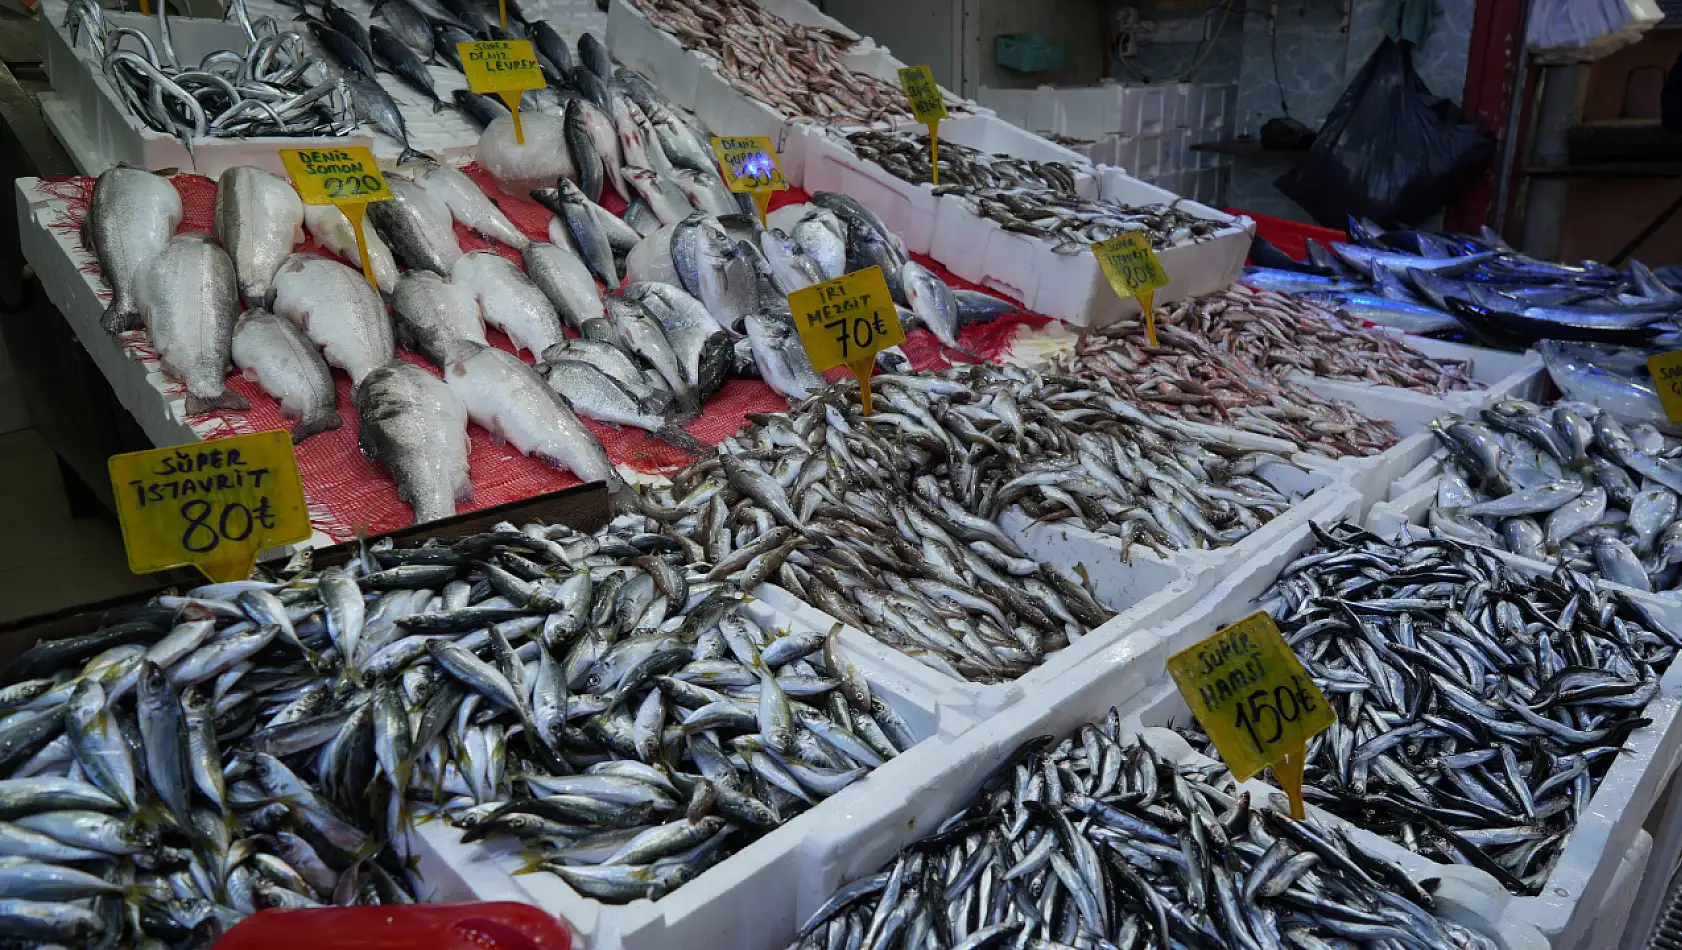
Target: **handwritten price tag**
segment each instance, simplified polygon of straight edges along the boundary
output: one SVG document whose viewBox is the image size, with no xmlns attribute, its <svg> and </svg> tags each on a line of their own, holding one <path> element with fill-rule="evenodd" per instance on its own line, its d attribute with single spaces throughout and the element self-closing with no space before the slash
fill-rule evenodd
<svg viewBox="0 0 1682 950">
<path fill-rule="evenodd" d="M 1307 739 L 1332 726 L 1335 717 L 1327 701 L 1284 640 L 1272 618 L 1265 612 L 1258 612 L 1220 630 L 1211 637 L 1168 659 L 1167 666 L 1180 692 L 1212 740 L 1235 778 L 1245 780 L 1271 765 L 1291 801 L 1293 818 L 1304 818 L 1301 784 Z"/>
<path fill-rule="evenodd" d="M 948 117 L 943 95 L 928 66 L 908 66 L 899 70 L 898 75 L 917 121 L 926 125 L 932 124 Z"/>
<path fill-rule="evenodd" d="M 1655 355 L 1647 360 L 1647 365 L 1668 421 L 1672 423 L 1682 422 L 1682 350 Z"/>
<path fill-rule="evenodd" d="M 913 66 L 900 69 L 898 74 L 916 120 L 927 126 L 931 152 L 931 184 L 939 186 L 938 139 L 938 123 L 948 116 L 943 95 L 928 66 Z"/>
<path fill-rule="evenodd" d="M 477 94 L 498 94 L 510 109 L 515 127 L 517 143 L 523 145 L 524 141 L 519 105 L 525 91 L 545 88 L 547 83 L 531 41 L 527 40 L 459 41 L 457 47 L 470 90 Z"/>
<path fill-rule="evenodd" d="M 711 138 L 711 145 L 725 182 L 732 192 L 751 193 L 763 226 L 772 192 L 788 190 L 790 186 L 780 167 L 774 145 L 768 136 L 738 137 L 716 137 Z"/>
<path fill-rule="evenodd" d="M 333 149 L 279 149 L 280 157 L 303 201 L 315 205 L 331 204 L 337 206 L 352 224 L 364 275 L 371 285 L 378 286 L 369 256 L 363 227 L 367 203 L 390 200 L 392 195 L 370 149 L 359 146 Z"/>
<path fill-rule="evenodd" d="M 880 266 L 874 266 L 788 294 L 788 299 L 796 327 L 813 368 L 820 372 L 846 364 L 860 381 L 861 400 L 865 414 L 871 413 L 871 391 L 869 383 L 877 352 L 903 342 L 905 335 Z"/>
<path fill-rule="evenodd" d="M 1151 347 L 1158 345 L 1154 322 L 1154 290 L 1167 285 L 1170 281 L 1143 232 L 1129 232 L 1091 246 L 1103 272 L 1119 297 L 1133 296 L 1138 298 L 1146 319 L 1147 336 Z"/>
<path fill-rule="evenodd" d="M 248 578 L 259 551 L 309 538 L 310 524 L 291 440 L 284 430 L 276 430 L 201 443 L 118 455 L 108 462 L 130 569 L 136 573 L 148 573 L 191 564 L 215 582 Z"/>
</svg>

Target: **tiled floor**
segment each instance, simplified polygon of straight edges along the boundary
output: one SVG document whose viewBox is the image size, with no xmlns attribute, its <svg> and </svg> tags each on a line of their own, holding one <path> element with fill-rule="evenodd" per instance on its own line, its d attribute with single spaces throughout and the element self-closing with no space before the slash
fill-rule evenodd
<svg viewBox="0 0 1682 950">
<path fill-rule="evenodd" d="M 120 531 L 113 518 L 71 516 L 54 454 L 33 430 L 24 429 L 0 435 L 0 513 L 0 622 L 147 588 L 155 582 L 128 572 Z"/>
</svg>

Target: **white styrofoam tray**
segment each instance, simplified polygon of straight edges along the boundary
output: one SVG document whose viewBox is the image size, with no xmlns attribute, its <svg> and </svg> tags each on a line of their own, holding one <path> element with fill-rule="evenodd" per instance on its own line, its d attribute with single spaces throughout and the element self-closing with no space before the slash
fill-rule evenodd
<svg viewBox="0 0 1682 950">
<path fill-rule="evenodd" d="M 1099 604 L 1115 614 L 1064 649 L 1048 654 L 1040 665 L 1011 681 L 989 685 L 962 680 L 848 625 L 841 638 L 852 652 L 870 656 L 908 681 L 917 682 L 947 706 L 979 721 L 1040 691 L 1055 690 L 1061 677 L 1144 628 L 1164 622 L 1197 605 L 1230 571 L 1273 547 L 1283 536 L 1312 517 L 1357 517 L 1364 511 L 1359 498 L 1347 490 L 1330 470 L 1316 466 L 1305 473 L 1279 467 L 1259 473 L 1283 491 L 1303 496 L 1294 506 L 1237 543 L 1221 548 L 1172 552 L 1163 557 L 1141 547 L 1125 551 L 1116 539 L 1071 523 L 1034 523 L 1018 509 L 1007 511 L 998 522 L 1029 556 L 1077 581 L 1088 583 Z M 806 618 L 814 625 L 832 624 L 837 620 L 780 588 L 769 588 L 763 595 L 781 611 Z M 1228 434 L 1237 444 L 1254 445 L 1275 441 L 1239 433 Z M 1300 464 L 1317 465 L 1301 455 L 1293 457 Z"/>
<path fill-rule="evenodd" d="M 792 185 L 803 188 L 807 165 L 806 142 L 821 126 L 814 118 L 785 116 L 767 104 L 736 89 L 717 70 L 711 56 L 687 49 L 673 36 L 659 29 L 629 0 L 609 6 L 607 43 L 614 58 L 650 77 L 671 102 L 690 111 L 710 133 L 719 135 L 768 136 L 776 145 L 782 169 Z M 869 38 L 863 38 L 841 56 L 848 69 L 896 84 L 903 64 Z M 760 7 L 791 22 L 831 30 L 849 36 L 859 35 L 804 0 L 756 0 Z M 978 114 L 992 114 L 971 102 L 969 109 Z"/>
<path fill-rule="evenodd" d="M 1661 679 L 1659 693 L 1641 713 L 1651 724 L 1633 733 L 1595 791 L 1586 813 L 1570 834 L 1539 896 L 1513 896 L 1503 904 L 1502 920 L 1520 923 L 1541 932 L 1554 950 L 1576 947 L 1606 902 L 1621 861 L 1650 813 L 1654 811 L 1682 756 L 1682 662 L 1674 662 Z M 1260 608 L 1262 596 L 1287 564 L 1315 546 L 1316 540 L 1305 526 L 1222 583 L 1198 608 L 1183 615 L 1177 623 L 1159 631 L 1172 655 Z M 1682 604 L 1637 594 L 1631 596 L 1674 629 L 1682 628 Z M 1551 568 L 1496 552 L 1517 574 L 1547 574 Z M 1406 852 L 1396 845 L 1362 831 L 1367 840 L 1385 843 L 1390 851 Z M 1182 699 L 1172 695 L 1181 721 L 1188 713 Z"/>
<path fill-rule="evenodd" d="M 772 950 L 783 945 L 794 927 L 796 871 L 802 840 L 863 802 L 918 780 L 925 768 L 923 748 L 941 744 L 971 727 L 974 723 L 863 655 L 852 658 L 875 694 L 903 718 L 920 743 L 656 901 L 638 900 L 622 905 L 607 904 L 579 894 L 557 876 L 546 873 L 516 874 L 527 862 L 520 845 L 505 838 L 463 843 L 459 831 L 441 820 L 418 824 L 411 840 L 437 902 L 508 899 L 531 903 L 568 921 L 591 950 L 664 950 L 704 933 L 712 946 Z M 760 589 L 744 609 L 761 624 L 798 632 L 827 628 L 777 610 Z M 435 878 L 428 869 L 442 870 Z"/>
<path fill-rule="evenodd" d="M 963 198 L 950 194 L 939 199 L 930 254 L 959 277 L 1021 301 L 1030 310 L 1080 325 L 1103 325 L 1140 312 L 1136 299 L 1118 297 L 1102 272 L 1094 255 L 1082 247 L 1060 254 L 1049 240 L 1005 230 L 998 222 L 972 214 Z M 1159 260 L 1171 282 L 1156 293 L 1158 306 L 1229 287 L 1238 276 L 1248 252 L 1255 225 L 1246 218 L 1234 218 L 1128 176 L 1118 168 L 1098 168 L 1100 197 L 1132 205 L 1170 204 L 1199 217 L 1222 223 L 1219 229 L 1203 241 L 1158 251 Z"/>
<path fill-rule="evenodd" d="M 1087 722 L 1102 722 L 1112 706 L 1120 711 L 1123 734 L 1140 737 L 1172 760 L 1201 764 L 1208 762 L 1179 737 L 1158 727 L 1188 719 L 1183 703 L 1166 680 L 1163 654 L 1141 655 L 1136 636 L 1102 650 L 1058 680 L 1058 690 L 1039 693 L 985 721 L 949 743 L 933 746 L 923 753 L 919 781 L 855 803 L 852 809 L 814 832 L 807 842 L 797 894 L 797 919 L 804 922 L 842 885 L 883 868 L 900 848 L 930 834 L 941 822 L 970 803 L 978 787 L 1026 742 L 1041 735 L 1069 736 Z M 1367 849 L 1390 858 L 1415 880 L 1440 879 L 1436 894 L 1439 913 L 1496 938 L 1505 950 L 1539 950 L 1547 945 L 1533 929 L 1502 917 L 1511 900 L 1490 877 L 1474 869 L 1439 866 L 1365 832 L 1353 831 Z M 1155 679 L 1142 688 L 1137 669 L 1146 662 L 1154 666 Z M 1156 636 L 1150 628 L 1140 634 Z"/>
<path fill-rule="evenodd" d="M 908 183 L 880 166 L 857 155 L 845 141 L 845 134 L 855 128 L 808 129 L 805 147 L 804 188 L 812 191 L 837 191 L 849 194 L 877 214 L 888 228 L 900 236 L 910 252 L 931 254 L 959 276 L 969 280 L 935 247 L 940 217 L 951 209 L 965 216 L 973 228 L 983 221 L 969 214 L 957 196 L 936 197 L 932 183 Z M 1091 167 L 1085 157 L 993 116 L 954 116 L 940 123 L 939 140 L 993 153 L 1041 161 L 1057 161 L 1084 170 Z M 1076 192 L 1089 197 L 1097 195 L 1098 180 L 1082 170 L 1076 172 Z M 898 128 L 919 131 L 924 128 L 913 122 L 900 122 Z M 1029 304 L 1021 295 L 1012 298 Z"/>
</svg>

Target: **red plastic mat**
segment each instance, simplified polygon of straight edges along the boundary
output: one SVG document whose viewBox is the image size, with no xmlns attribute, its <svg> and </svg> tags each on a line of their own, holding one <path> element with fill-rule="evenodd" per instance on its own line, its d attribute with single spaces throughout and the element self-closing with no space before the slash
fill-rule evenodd
<svg viewBox="0 0 1682 950">
<path fill-rule="evenodd" d="M 335 369 L 343 428 L 307 438 L 295 448 L 314 527 L 338 542 L 349 539 L 360 529 L 378 533 L 411 524 L 413 512 L 396 497 L 395 485 L 380 466 L 358 451 L 358 423 L 349 399 L 349 378 Z M 570 472 L 552 469 L 495 440 L 480 426 L 470 425 L 470 473 L 475 500 L 458 508 L 461 512 L 509 502 L 580 483 Z M 759 380 L 732 378 L 708 402 L 702 414 L 686 428 L 700 440 L 714 445 L 743 428 L 747 413 L 785 410 L 788 402 Z M 642 431 L 584 420 L 614 462 L 645 474 L 670 471 L 689 463 L 691 457 Z M 188 420 L 203 439 L 290 427 L 280 416 L 278 404 L 253 383 L 235 375 L 229 385 L 250 400 L 249 412 L 220 411 Z M 962 345 L 990 362 L 1008 350 L 1019 328 L 1043 326 L 1049 318 L 1021 312 L 961 330 Z M 475 165 L 465 169 L 492 196 L 518 228 L 536 240 L 547 241 L 551 212 L 532 201 L 506 195 Z M 181 174 L 171 178 L 184 200 L 180 232 L 208 232 L 212 229 L 216 184 L 205 177 Z M 78 234 L 91 196 L 91 178 L 72 178 L 43 183 L 43 187 L 67 201 L 67 212 L 54 228 L 68 234 Z M 938 341 L 925 330 L 911 332 L 902 349 L 918 371 L 951 366 Z M 463 252 L 490 248 L 519 264 L 520 254 L 456 225 L 456 236 Z M 133 359 L 156 358 L 143 330 L 123 334 L 122 345 Z M 924 255 L 914 256 L 953 287 L 985 290 L 958 279 Z M 808 201 L 806 193 L 795 188 L 774 197 L 771 208 Z M 487 327 L 490 343 L 512 353 L 512 346 L 501 332 Z M 333 256 L 308 237 L 297 250 Z M 429 362 L 402 349 L 399 357 L 438 372 Z M 99 274 L 90 248 L 84 248 L 87 258 L 83 271 Z M 623 203 L 610 192 L 603 204 L 617 214 Z M 172 379 L 166 387 L 166 395 L 181 395 L 185 390 Z M 848 375 L 844 368 L 827 374 L 833 379 Z"/>
</svg>

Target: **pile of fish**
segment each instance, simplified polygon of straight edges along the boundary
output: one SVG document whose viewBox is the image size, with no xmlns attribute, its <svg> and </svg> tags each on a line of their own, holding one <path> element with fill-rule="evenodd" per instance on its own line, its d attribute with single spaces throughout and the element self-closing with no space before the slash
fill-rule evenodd
<svg viewBox="0 0 1682 950">
<path fill-rule="evenodd" d="M 1338 829 L 1297 821 L 1235 789 L 1222 767 L 1176 764 L 1140 739 L 1125 739 L 1114 708 L 1103 724 L 1088 724 L 1059 743 L 1051 735 L 1032 739 L 1015 751 L 979 788 L 975 802 L 941 823 L 929 837 L 909 844 L 883 870 L 843 885 L 802 927 L 790 950 L 842 950 L 855 946 L 959 947 L 971 950 L 1006 947 L 1258 947 L 1489 950 L 1494 942 L 1434 913 L 1432 894 L 1383 857 L 1369 853 Z"/>
<path fill-rule="evenodd" d="M 1131 317 L 1088 332 L 1074 353 L 1057 359 L 1058 369 L 1078 378 L 1104 380 L 1118 395 L 1156 417 L 1173 417 L 1287 440 L 1303 451 L 1334 457 L 1377 454 L 1398 441 L 1391 423 L 1367 418 L 1347 402 L 1322 396 L 1287 378 L 1243 363 L 1232 353 L 1183 328 L 1181 324 L 1197 325 L 1198 320 L 1184 315 L 1201 311 L 1200 298 L 1168 307 L 1156 314 L 1159 347 L 1150 347 L 1142 317 Z"/>
<path fill-rule="evenodd" d="M 429 669 L 437 689 L 423 707 L 411 757 L 418 763 L 410 793 L 466 831 L 465 840 L 507 839 L 523 848 L 533 868 L 550 871 L 587 896 L 611 903 L 658 898 L 916 743 L 910 728 L 839 653 L 838 631 L 789 632 L 756 620 L 739 589 L 673 559 L 678 546 L 640 516 L 623 516 L 606 532 L 591 536 L 550 529 L 501 530 L 446 546 L 377 553 L 379 584 L 418 588 L 383 595 L 419 605 L 441 590 L 446 604 L 409 615 L 396 610 L 398 631 L 362 649 L 364 675 L 391 686 Z"/>
<path fill-rule="evenodd" d="M 1657 347 L 1626 348 L 1594 344 L 1543 340 L 1536 347 L 1551 378 L 1566 398 L 1608 413 L 1620 422 L 1630 425 L 1669 426 L 1669 419 L 1648 365 L 1651 357 L 1675 348 L 1660 341 Z"/>
<path fill-rule="evenodd" d="M 876 412 L 862 416 L 851 384 L 827 388 L 788 413 L 763 417 L 641 501 L 696 560 L 713 564 L 709 577 L 735 580 L 745 591 L 772 581 L 819 609 L 961 680 L 995 682 L 1016 678 L 1109 617 L 1082 584 L 1026 555 L 998 519 L 1012 509 L 1040 522 L 1072 521 L 1117 539 L 1125 557 L 1138 548 L 1164 552 L 1233 544 L 1293 503 L 1262 477 L 1290 462 L 1268 453 L 1237 449 L 1131 407 L 1102 382 L 980 366 L 946 373 L 878 376 L 872 381 Z"/>
<path fill-rule="evenodd" d="M 282 583 L 242 582 L 208 587 L 109 615 L 93 633 L 37 643 L 4 668 L 0 728 L 0 798 L 5 860 L 0 869 L 0 923 L 13 942 L 77 947 L 208 946 L 226 929 L 260 908 L 412 902 L 417 889 L 394 842 L 402 833 L 404 776 L 442 737 L 414 745 L 409 717 L 452 676 L 440 662 L 362 688 L 345 657 L 375 657 L 373 647 L 397 637 L 393 608 L 424 609 L 409 588 L 365 606 L 363 590 L 382 591 L 381 583 L 332 568 Z"/>
<path fill-rule="evenodd" d="M 933 193 L 962 195 L 972 213 L 996 221 L 1005 229 L 1051 241 L 1054 252 L 1066 254 L 1088 253 L 1088 246 L 1127 232 L 1144 232 L 1155 250 L 1200 242 L 1226 226 L 1222 221 L 1201 217 L 1172 204 L 1135 206 L 1107 199 L 1081 197 L 1076 190 L 1077 176 L 1090 176 L 1090 170 L 1059 163 L 988 154 L 942 140 L 940 147 L 940 182 Z M 860 156 L 869 159 L 904 181 L 917 184 L 932 182 L 927 132 L 862 130 L 846 133 L 848 143 Z"/>
<path fill-rule="evenodd" d="M 1562 566 L 1550 575 L 1526 576 L 1509 569 L 1490 552 L 1450 540 L 1401 538 L 1389 543 L 1345 523 L 1327 532 L 1315 527 L 1320 544 L 1288 565 L 1262 603 L 1337 713 L 1336 724 L 1310 741 L 1304 789 L 1307 801 L 1434 860 L 1478 866 L 1516 894 L 1536 894 L 1629 734 L 1649 721 L 1640 717 L 1682 641 L 1680 632 L 1644 603 L 1599 590 L 1591 580 Z"/>
<path fill-rule="evenodd" d="M 191 149 L 195 137 L 341 136 L 354 129 L 353 96 L 360 91 L 329 76 L 325 64 L 305 48 L 301 33 L 281 29 L 271 17 L 248 18 L 241 2 L 230 5 L 230 12 L 237 12 L 248 41 L 245 50 L 213 50 L 195 63 L 183 63 L 175 50 L 168 14 L 161 3 L 157 11 L 158 43 L 137 29 L 111 27 L 100 5 L 92 0 L 71 0 L 62 25 L 70 30 L 72 46 L 88 50 L 126 109 L 151 129 L 178 137 Z M 125 39 L 133 39 L 138 49 L 121 48 Z"/>
<path fill-rule="evenodd" d="M 1649 592 L 1675 589 L 1682 569 L 1682 522 L 1678 521 L 1679 494 L 1682 490 L 1682 444 L 1645 424 L 1627 431 L 1612 415 L 1581 404 L 1561 403 L 1546 409 L 1526 401 L 1508 400 L 1482 412 L 1479 420 L 1432 427 L 1447 451 L 1434 506 L 1427 512 L 1428 527 L 1444 536 L 1489 546 L 1536 560 L 1562 559 L 1574 570 Z"/>
<path fill-rule="evenodd" d="M 1328 249 L 1309 239 L 1307 262 L 1299 262 L 1259 238 L 1242 281 L 1258 288 L 1294 294 L 1362 320 L 1416 334 L 1467 338 L 1482 345 L 1519 351 L 1549 339 L 1620 345 L 1642 345 L 1675 328 L 1675 318 L 1682 313 L 1682 281 L 1669 285 L 1637 261 L 1624 272 L 1590 262 L 1571 266 L 1534 259 L 1514 250 L 1486 228 L 1481 236 L 1413 231 L 1386 231 L 1372 222 L 1351 219 L 1348 243 L 1333 242 Z"/>
<path fill-rule="evenodd" d="M 1299 371 L 1326 378 L 1347 380 L 1437 394 L 1480 387 L 1469 376 L 1469 363 L 1427 357 L 1392 335 L 1289 295 L 1267 291 L 1253 293 L 1237 288 L 1197 298 L 1175 311 L 1171 319 L 1180 330 L 1193 333 L 1248 364 L 1277 373 Z"/>
<path fill-rule="evenodd" d="M 675 37 L 685 49 L 703 52 L 710 66 L 734 88 L 790 117 L 806 116 L 826 121 L 846 120 L 864 123 L 913 117 L 904 93 L 898 84 L 849 67 L 844 57 L 859 41 L 859 37 L 822 27 L 795 24 L 749 0 L 631 0 L 632 6 L 657 28 Z M 949 113 L 965 112 L 965 102 L 942 91 Z"/>
</svg>

